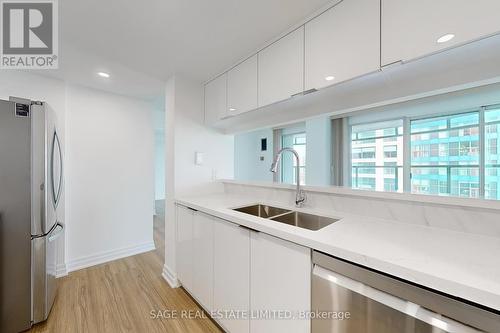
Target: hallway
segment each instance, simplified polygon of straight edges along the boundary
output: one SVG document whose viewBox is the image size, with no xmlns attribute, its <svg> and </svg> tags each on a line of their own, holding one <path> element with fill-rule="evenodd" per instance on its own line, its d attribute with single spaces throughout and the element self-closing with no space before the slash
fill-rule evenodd
<svg viewBox="0 0 500 333">
<path fill-rule="evenodd" d="M 156 250 L 70 273 L 67 277 L 59 278 L 60 288 L 55 303 L 48 320 L 33 327 L 29 332 L 66 333 L 76 332 L 80 333 L 137 332 L 220 332 L 219 328 L 208 318 L 193 319 L 180 318 L 182 310 L 193 311 L 200 310 L 199 306 L 190 298 L 182 288 L 172 289 L 161 275 L 164 259 L 164 217 L 154 217 L 154 238 Z M 175 309 L 180 317 L 175 319 L 159 318 L 153 319 L 151 312 L 171 313 Z"/>
</svg>

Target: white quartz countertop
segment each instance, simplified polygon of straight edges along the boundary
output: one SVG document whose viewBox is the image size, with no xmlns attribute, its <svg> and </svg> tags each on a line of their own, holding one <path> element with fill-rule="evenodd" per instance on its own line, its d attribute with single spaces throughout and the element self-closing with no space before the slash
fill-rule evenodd
<svg viewBox="0 0 500 333">
<path fill-rule="evenodd" d="M 427 287 L 500 311 L 500 238 L 490 237 L 398 222 L 337 212 L 303 208 L 288 207 L 268 201 L 262 202 L 251 197 L 222 194 L 201 195 L 178 198 L 175 202 L 214 216 L 305 246 L 400 278 Z M 341 219 L 338 221 L 316 232 L 234 211 L 231 209 L 258 203 Z"/>
</svg>

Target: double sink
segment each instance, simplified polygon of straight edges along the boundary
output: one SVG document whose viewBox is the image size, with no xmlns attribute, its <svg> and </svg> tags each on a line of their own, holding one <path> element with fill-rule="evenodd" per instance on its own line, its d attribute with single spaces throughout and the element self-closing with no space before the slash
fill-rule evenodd
<svg viewBox="0 0 500 333">
<path fill-rule="evenodd" d="M 233 210 L 247 214 L 294 226 L 315 231 L 323 228 L 339 220 L 338 219 L 300 212 L 284 209 L 261 204 L 257 204 L 234 209 Z"/>
</svg>

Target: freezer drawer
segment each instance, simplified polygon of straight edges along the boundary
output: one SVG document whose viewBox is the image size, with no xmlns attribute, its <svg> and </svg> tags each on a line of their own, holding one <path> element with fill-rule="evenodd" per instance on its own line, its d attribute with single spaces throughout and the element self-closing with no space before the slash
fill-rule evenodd
<svg viewBox="0 0 500 333">
<path fill-rule="evenodd" d="M 463 333 L 480 332 L 495 332 L 500 326 L 500 316 L 495 313 L 461 302 L 377 272 L 316 252 L 313 255 L 314 266 L 312 280 L 312 309 L 314 316 L 312 322 L 312 333 L 330 332 L 339 333 L 434 333 L 457 332 Z"/>
<path fill-rule="evenodd" d="M 56 223 L 47 235 L 32 239 L 33 259 L 32 265 L 33 295 L 32 299 L 33 305 L 33 323 L 38 323 L 47 319 L 55 299 L 57 290 L 56 272 L 57 250 L 57 244 L 56 240 L 61 236 L 64 230 L 64 226 L 60 223 Z"/>
</svg>

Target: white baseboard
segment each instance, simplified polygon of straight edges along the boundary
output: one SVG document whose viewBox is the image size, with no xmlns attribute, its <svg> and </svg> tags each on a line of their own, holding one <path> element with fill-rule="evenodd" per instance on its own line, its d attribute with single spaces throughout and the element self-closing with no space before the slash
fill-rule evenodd
<svg viewBox="0 0 500 333">
<path fill-rule="evenodd" d="M 163 278 L 167 281 L 171 288 L 176 288 L 180 287 L 180 284 L 178 280 L 175 275 L 175 274 L 172 273 L 172 270 L 165 265 L 164 265 L 162 274 Z"/>
<path fill-rule="evenodd" d="M 116 249 L 99 253 L 94 255 L 84 257 L 69 261 L 67 264 L 67 271 L 70 272 L 89 267 L 115 260 L 138 254 L 150 251 L 155 249 L 154 242 L 148 242 L 143 244 L 137 245 L 131 247 Z"/>
<path fill-rule="evenodd" d="M 56 269 L 56 278 L 67 276 L 68 274 L 67 268 L 65 263 L 61 263 L 63 264 L 57 264 Z"/>
</svg>

